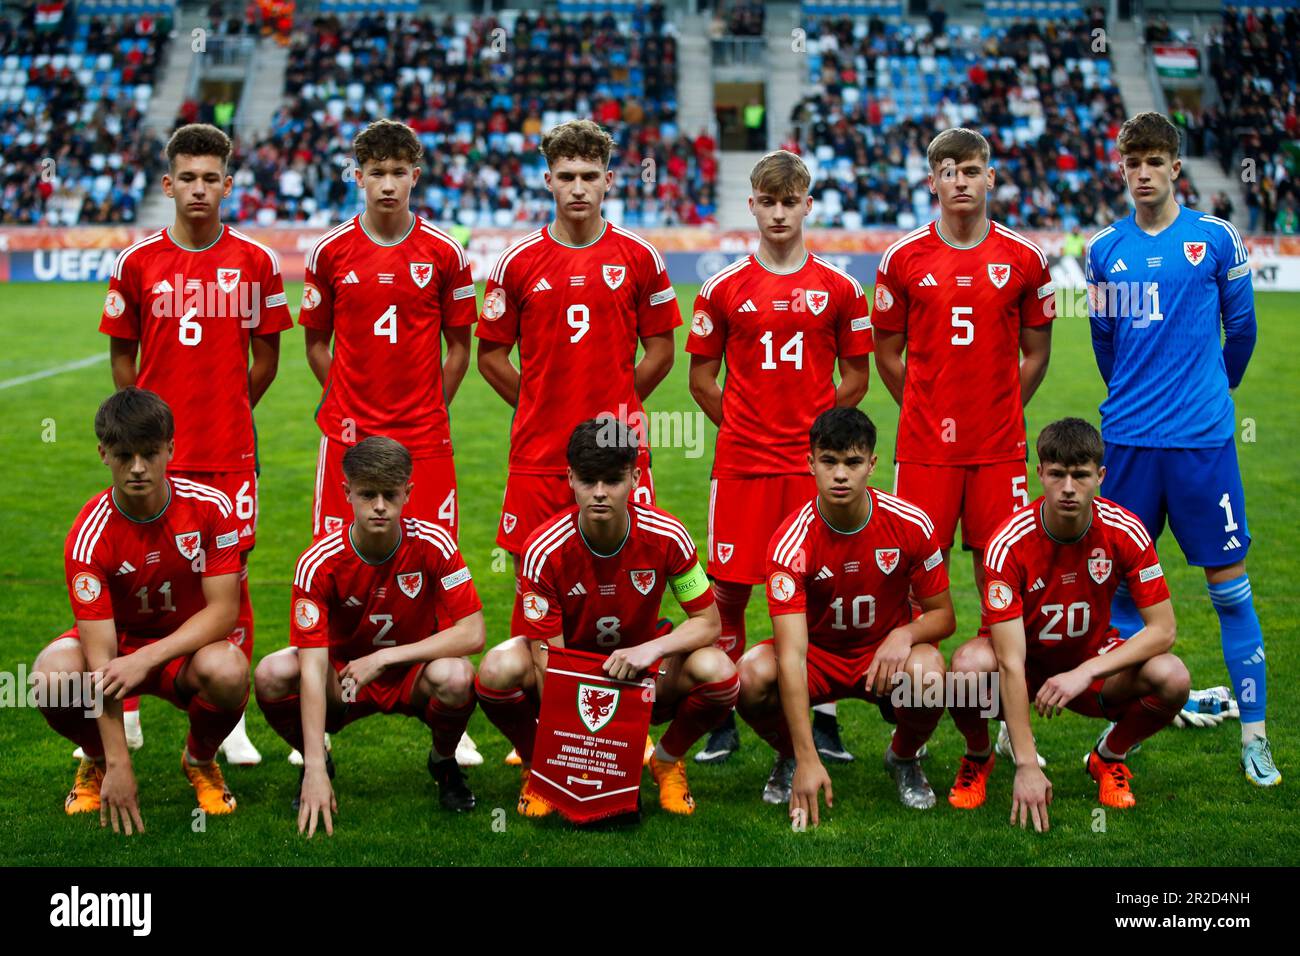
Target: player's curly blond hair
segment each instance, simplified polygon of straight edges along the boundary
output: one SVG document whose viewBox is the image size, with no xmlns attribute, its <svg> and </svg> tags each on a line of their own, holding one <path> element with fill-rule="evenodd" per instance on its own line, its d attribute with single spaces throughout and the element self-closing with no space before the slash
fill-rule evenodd
<svg viewBox="0 0 1300 956">
<path fill-rule="evenodd" d="M 363 167 L 368 161 L 399 160 L 417 166 L 424 152 L 423 146 L 412 128 L 400 122 L 389 119 L 381 119 L 371 123 L 353 138 L 353 149 L 358 165 Z"/>
<path fill-rule="evenodd" d="M 548 167 L 553 167 L 558 160 L 576 158 L 596 162 L 607 168 L 614 145 L 614 140 L 606 130 L 591 120 L 581 119 L 571 121 L 555 126 L 543 136 L 539 149 L 547 161 Z"/>
<path fill-rule="evenodd" d="M 342 469 L 349 484 L 355 488 L 388 489 L 404 487 L 410 479 L 413 470 L 412 459 L 407 449 L 396 440 L 383 436 L 370 436 L 351 447 L 343 454 Z"/>
<path fill-rule="evenodd" d="M 1178 130 L 1168 118 L 1159 112 L 1147 111 L 1133 116 L 1122 125 L 1117 137 L 1116 148 L 1121 156 L 1162 152 L 1174 159 L 1178 158 L 1180 151 L 1180 138 Z"/>
<path fill-rule="evenodd" d="M 811 184 L 811 175 L 804 161 L 791 151 L 781 149 L 765 154 L 752 169 L 750 179 L 752 192 L 756 195 L 762 193 L 783 199 L 789 196 L 801 196 L 807 192 Z"/>
</svg>

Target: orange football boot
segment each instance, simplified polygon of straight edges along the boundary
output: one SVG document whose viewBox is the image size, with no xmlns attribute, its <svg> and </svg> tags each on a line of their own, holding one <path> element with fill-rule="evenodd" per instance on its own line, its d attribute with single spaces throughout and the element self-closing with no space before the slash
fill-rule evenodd
<svg viewBox="0 0 1300 956">
<path fill-rule="evenodd" d="M 974 809 L 980 807 L 985 801 L 988 781 L 996 759 L 994 754 L 990 752 L 988 758 L 981 763 L 963 755 L 954 784 L 949 793 L 948 800 L 953 807 L 960 809 Z"/>
<path fill-rule="evenodd" d="M 523 768 L 521 775 L 521 789 L 516 811 L 525 817 L 540 818 L 550 815 L 554 809 L 532 790 L 529 784 L 531 773 L 530 768 Z"/>
<path fill-rule="evenodd" d="M 1106 761 L 1095 749 L 1089 752 L 1085 765 L 1087 771 L 1099 785 L 1099 800 L 1103 805 L 1115 808 L 1128 808 L 1134 806 L 1136 801 L 1129 784 L 1132 773 L 1124 761 Z"/>
<path fill-rule="evenodd" d="M 226 784 L 220 767 L 216 760 L 204 765 L 192 765 L 183 752 L 182 757 L 182 769 L 196 793 L 199 808 L 209 815 L 228 815 L 235 811 L 237 804 L 236 800 Z"/>
<path fill-rule="evenodd" d="M 65 799 L 65 812 L 69 815 L 98 811 L 101 806 L 101 786 L 105 773 L 105 766 L 83 757 L 80 762 L 75 777 L 74 786 Z"/>
<path fill-rule="evenodd" d="M 684 762 L 680 759 L 674 762 L 665 762 L 652 755 L 649 765 L 653 777 L 659 789 L 659 801 L 662 808 L 671 813 L 689 815 L 694 812 L 695 802 L 690 792 L 687 780 Z"/>
</svg>

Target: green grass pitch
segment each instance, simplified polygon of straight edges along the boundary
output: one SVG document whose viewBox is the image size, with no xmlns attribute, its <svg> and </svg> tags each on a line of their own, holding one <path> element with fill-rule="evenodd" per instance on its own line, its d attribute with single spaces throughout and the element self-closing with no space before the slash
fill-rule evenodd
<svg viewBox="0 0 1300 956">
<path fill-rule="evenodd" d="M 1101 727 L 1073 714 L 1035 726 L 1055 790 L 1051 833 L 1040 835 L 1008 827 L 1012 772 L 1004 763 L 994 774 L 986 806 L 960 814 L 943 801 L 963 748 L 949 718 L 941 722 L 925 767 L 941 802 L 929 813 L 903 809 L 880 762 L 889 731 L 874 709 L 854 701 L 840 707 L 847 741 L 859 761 L 832 769 L 837 801 L 816 832 L 791 833 L 784 811 L 759 801 L 772 754 L 746 727 L 739 756 L 723 768 L 689 767 L 698 812 L 686 820 L 659 812 L 651 782 L 645 781 L 646 818 L 638 830 L 584 833 L 552 818 L 537 824 L 515 815 L 518 772 L 501 764 L 508 745 L 479 712 L 469 727 L 487 761 L 469 774 L 480 808 L 465 817 L 439 811 L 425 767 L 428 733 L 417 721 L 374 717 L 336 735 L 338 826 L 334 839 L 298 837 L 289 806 L 298 774 L 285 760 L 288 750 L 250 704 L 249 731 L 265 757 L 261 767 L 226 770 L 240 809 L 194 833 L 192 793 L 178 769 L 184 715 L 149 697 L 143 706 L 146 746 L 134 759 L 147 834 L 127 841 L 61 811 L 74 771 L 70 744 L 53 734 L 35 711 L 21 707 L 0 713 L 0 864 L 91 865 L 479 864 L 794 865 L 1281 865 L 1297 859 L 1295 779 L 1267 793 L 1253 790 L 1237 769 L 1238 727 L 1163 732 L 1133 759 L 1138 807 L 1101 814 L 1081 759 Z M 95 453 L 92 414 L 112 386 L 106 360 L 0 391 L 0 671 L 13 673 L 67 626 L 71 616 L 62 579 L 62 543 L 75 511 L 109 480 Z M 1295 686 L 1299 677 L 1296 529 L 1300 505 L 1288 486 L 1300 444 L 1297 315 L 1300 295 L 1259 294 L 1260 344 L 1237 400 L 1240 452 L 1255 543 L 1248 562 L 1269 652 L 1271 738 L 1284 775 L 1300 773 Z M 286 645 L 292 568 L 308 539 L 318 433 L 311 417 L 320 392 L 304 361 L 300 330 L 285 334 L 279 377 L 257 411 L 262 466 L 260 542 L 250 564 L 258 656 Z M 462 517 L 462 547 L 486 606 L 489 645 L 505 635 L 513 592 L 508 565 L 493 562 L 494 535 L 504 484 L 510 412 L 472 368 L 452 409 Z M 104 285 L 0 285 L 0 382 L 108 352 L 97 329 Z M 1058 320 L 1050 371 L 1028 414 L 1031 438 L 1047 421 L 1071 413 L 1095 420 L 1103 389 L 1092 359 L 1085 320 Z M 1188 568 L 1168 533 L 1159 543 L 1177 608 L 1180 654 L 1189 662 L 1195 687 L 1226 683 L 1217 626 L 1200 571 Z M 670 447 L 655 452 L 655 477 L 660 502 L 704 541 L 712 429 L 701 458 Z M 881 428 L 877 485 L 889 488 L 896 407 L 875 380 L 863 404 Z M 953 565 L 959 633 L 943 645 L 948 654 L 975 630 L 978 615 L 968 559 L 960 554 Z M 687 357 L 680 351 L 673 372 L 648 403 L 651 410 L 694 412 L 687 388 Z M 771 633 L 760 591 L 750 605 L 750 641 Z M 687 315 L 697 287 L 679 286 L 679 304 Z"/>
</svg>

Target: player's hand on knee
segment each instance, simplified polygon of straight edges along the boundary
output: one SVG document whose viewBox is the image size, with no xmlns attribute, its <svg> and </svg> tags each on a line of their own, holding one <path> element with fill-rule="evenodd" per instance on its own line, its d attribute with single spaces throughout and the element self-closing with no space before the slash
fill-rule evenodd
<svg viewBox="0 0 1300 956">
<path fill-rule="evenodd" d="M 1084 692 L 1091 682 L 1087 674 L 1081 673 L 1076 669 L 1052 676 L 1040 688 L 1035 700 L 1035 706 L 1039 714 L 1049 718 L 1060 714 L 1070 702 Z"/>
<path fill-rule="evenodd" d="M 358 690 L 365 686 L 383 673 L 387 666 L 382 650 L 351 660 L 339 675 L 341 681 L 350 678 L 355 681 L 355 685 Z"/>
<path fill-rule="evenodd" d="M 1018 822 L 1024 828 L 1031 819 L 1037 832 L 1044 832 L 1050 828 L 1047 808 L 1052 800 L 1052 784 L 1038 766 L 1026 765 L 1017 768 L 1013 787 L 1013 797 L 1010 821 L 1013 826 Z"/>
<path fill-rule="evenodd" d="M 114 833 L 124 832 L 128 837 L 135 832 L 144 832 L 144 826 L 138 804 L 137 784 L 130 764 L 107 768 L 101 786 L 100 794 L 101 800 L 101 827 L 106 827 L 111 823 Z"/>
<path fill-rule="evenodd" d="M 120 700 L 130 695 L 146 678 L 151 668 L 143 654 L 127 654 L 112 658 L 98 675 L 99 690 L 106 698 Z"/>
<path fill-rule="evenodd" d="M 790 814 L 792 820 L 797 820 L 801 815 L 804 820 L 810 820 L 814 826 L 819 825 L 819 807 L 818 792 L 824 790 L 827 808 L 833 807 L 833 792 L 831 779 L 820 760 L 798 762 L 791 784 Z"/>
<path fill-rule="evenodd" d="M 332 815 L 337 813 L 337 803 L 331 783 L 325 770 L 322 768 L 317 770 L 309 770 L 304 776 L 300 797 L 298 824 L 300 834 L 305 832 L 309 839 L 313 837 L 319 820 L 323 821 L 325 831 L 329 837 L 333 835 Z"/>
<path fill-rule="evenodd" d="M 893 687 L 894 674 L 902 671 L 911 652 L 912 646 L 910 635 L 904 629 L 900 628 L 891 632 L 878 648 L 867 673 L 865 683 L 867 691 L 878 696 L 886 696 Z"/>
</svg>

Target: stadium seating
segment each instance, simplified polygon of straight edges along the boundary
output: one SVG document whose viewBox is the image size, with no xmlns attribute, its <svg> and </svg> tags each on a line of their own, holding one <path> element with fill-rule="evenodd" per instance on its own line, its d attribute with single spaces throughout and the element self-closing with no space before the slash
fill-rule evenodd
<svg viewBox="0 0 1300 956">
<path fill-rule="evenodd" d="M 0 145 L 3 149 L 5 170 L 0 202 L 0 222 L 49 225 L 133 221 L 150 174 L 158 165 L 162 142 L 143 127 L 172 13 L 172 4 L 99 0 L 80 4 L 76 23 L 60 19 L 37 24 L 31 9 L 21 22 L 11 21 L 14 43 L 0 58 Z"/>
<path fill-rule="evenodd" d="M 1113 167 L 1114 138 L 1125 116 L 1109 56 L 1092 51 L 1091 30 L 1102 21 L 1096 10 L 1083 19 L 1079 3 L 990 2 L 985 25 L 948 26 L 938 34 L 913 24 L 806 16 L 811 94 L 801 101 L 792 117 L 803 152 L 816 167 L 814 221 L 820 225 L 857 226 L 877 224 L 906 228 L 932 219 L 936 207 L 926 184 L 925 146 L 936 131 L 949 126 L 970 126 L 985 132 L 992 145 L 998 173 L 990 214 L 1016 228 L 1086 228 L 1127 213 L 1126 193 Z M 805 3 L 804 12 L 826 9 L 826 4 Z"/>
<path fill-rule="evenodd" d="M 586 3 L 565 5 L 583 14 L 551 16 L 503 14 L 501 19 L 396 17 L 369 10 L 341 17 L 321 17 L 300 26 L 291 45 L 284 101 L 264 141 L 239 146 L 235 189 L 226 213 L 242 221 L 329 223 L 358 211 L 361 199 L 349 173 L 352 137 L 371 120 L 387 116 L 412 124 L 427 150 L 412 205 L 426 216 L 467 226 L 519 226 L 546 221 L 552 203 L 543 181 L 545 163 L 537 152 L 541 131 L 567 119 L 590 115 L 610 129 L 616 140 L 616 180 L 607 211 L 612 219 L 635 227 L 714 221 L 715 146 L 709 137 L 689 138 L 675 124 L 677 71 L 675 39 L 659 8 L 627 4 Z"/>
</svg>

